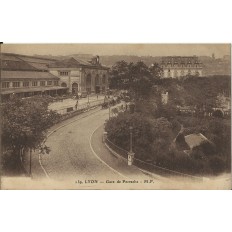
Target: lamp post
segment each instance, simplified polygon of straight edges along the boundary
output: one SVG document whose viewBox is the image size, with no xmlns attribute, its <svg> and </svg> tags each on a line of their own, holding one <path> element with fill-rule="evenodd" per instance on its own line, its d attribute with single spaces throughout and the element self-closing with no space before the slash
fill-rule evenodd
<svg viewBox="0 0 232 232">
<path fill-rule="evenodd" d="M 87 91 L 87 96 L 88 98 L 87 107 L 89 111 L 89 91 Z"/>
<path fill-rule="evenodd" d="M 132 133 L 133 127 L 131 126 L 129 127 L 130 133 L 130 151 L 128 153 L 128 166 L 131 166 L 133 163 L 135 153 L 133 152 L 132 147 Z"/>
<path fill-rule="evenodd" d="M 109 121 L 110 119 L 110 102 L 108 101 L 109 114 Z"/>
<path fill-rule="evenodd" d="M 30 161 L 29 174 L 31 178 L 32 175 L 32 150 L 31 149 L 29 150 L 30 156 Z"/>
</svg>

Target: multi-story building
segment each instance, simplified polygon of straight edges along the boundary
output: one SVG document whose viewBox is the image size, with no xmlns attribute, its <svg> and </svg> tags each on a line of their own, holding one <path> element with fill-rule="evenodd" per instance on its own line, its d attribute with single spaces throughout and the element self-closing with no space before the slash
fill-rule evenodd
<svg viewBox="0 0 232 232">
<path fill-rule="evenodd" d="M 59 60 L 42 58 L 38 57 L 21 55 L 16 54 L 2 53 L 0 63 L 0 73 L 1 87 L 0 85 L 2 99 L 7 99 L 13 94 L 20 97 L 27 97 L 40 94 L 56 95 L 55 94 L 61 95 L 69 92 L 74 94 L 81 93 L 96 93 L 105 92 L 108 88 L 108 68 L 101 65 L 98 56 L 94 58 L 89 62 L 79 60 L 72 58 L 60 61 Z"/>
<path fill-rule="evenodd" d="M 0 78 L 1 76 L 1 96 L 3 100 L 9 98 L 13 94 L 20 97 L 27 97 L 35 95 L 47 94 L 52 95 L 65 93 L 67 90 L 67 88 L 61 87 L 59 85 L 59 78 L 49 73 L 48 69 L 48 65 L 55 60 L 48 59 L 36 58 L 36 57 L 4 53 L 1 56 L 0 64 L 1 63 L 0 69 L 1 73 Z"/>
<path fill-rule="evenodd" d="M 202 64 L 199 60 L 197 56 L 168 56 L 166 57 L 162 57 L 161 64 L 162 69 L 163 67 L 163 73 L 162 78 L 178 78 L 186 76 L 202 76 L 202 68 L 203 70 Z"/>
<path fill-rule="evenodd" d="M 98 55 L 92 59 L 92 60 L 88 62 L 78 59 L 70 58 L 66 60 L 58 61 L 49 65 L 49 69 L 50 73 L 58 77 L 60 81 L 60 86 L 64 87 L 68 87 L 69 92 L 74 94 L 81 93 L 105 93 L 109 86 L 108 81 L 108 72 L 109 68 L 101 65 Z"/>
</svg>

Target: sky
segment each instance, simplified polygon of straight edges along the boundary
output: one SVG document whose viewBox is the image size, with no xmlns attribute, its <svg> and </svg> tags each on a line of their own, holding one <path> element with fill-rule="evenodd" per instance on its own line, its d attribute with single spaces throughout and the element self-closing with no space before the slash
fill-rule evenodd
<svg viewBox="0 0 232 232">
<path fill-rule="evenodd" d="M 80 54 L 105 55 L 126 55 L 149 56 L 190 56 L 194 55 L 201 56 L 212 56 L 213 52 L 216 58 L 220 58 L 226 55 L 230 55 L 231 48 L 230 44 L 2 44 L 2 52 L 11 53 L 23 54 L 28 55 L 65 55 Z"/>
</svg>

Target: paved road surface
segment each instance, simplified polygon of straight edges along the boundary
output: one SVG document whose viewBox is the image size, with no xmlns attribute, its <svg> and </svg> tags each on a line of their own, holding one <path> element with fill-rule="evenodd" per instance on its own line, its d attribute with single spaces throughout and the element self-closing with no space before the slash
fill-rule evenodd
<svg viewBox="0 0 232 232">
<path fill-rule="evenodd" d="M 120 176 L 114 172 L 109 168 L 98 160 L 92 151 L 89 142 L 90 137 L 93 131 L 99 124 L 103 124 L 108 115 L 106 110 L 103 111 L 100 111 L 89 116 L 81 119 L 62 128 L 58 130 L 49 137 L 46 143 L 51 149 L 51 153 L 47 156 L 43 156 L 42 163 L 50 178 L 60 180 L 66 180 L 71 178 L 80 179 L 78 178 L 87 179 L 96 179 L 96 176 L 113 176 L 117 178 Z"/>
</svg>

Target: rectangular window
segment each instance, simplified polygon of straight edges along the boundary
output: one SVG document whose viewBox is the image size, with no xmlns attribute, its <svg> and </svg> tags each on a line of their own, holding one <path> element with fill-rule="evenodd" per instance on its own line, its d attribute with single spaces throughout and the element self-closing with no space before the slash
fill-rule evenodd
<svg viewBox="0 0 232 232">
<path fill-rule="evenodd" d="M 13 82 L 13 87 L 16 88 L 20 87 L 20 82 Z"/>
<path fill-rule="evenodd" d="M 58 81 L 54 81 L 54 85 L 57 86 L 58 86 Z"/>
<path fill-rule="evenodd" d="M 45 81 L 40 81 L 40 86 L 45 86 Z"/>
<path fill-rule="evenodd" d="M 28 82 L 23 82 L 23 87 L 29 87 L 29 82 L 27 81 Z"/>
<path fill-rule="evenodd" d="M 38 84 L 38 82 L 37 81 L 33 81 L 32 84 L 32 86 L 37 86 Z"/>
<path fill-rule="evenodd" d="M 67 71 L 60 71 L 60 76 L 68 76 L 69 74 L 69 72 Z"/>
<path fill-rule="evenodd" d="M 52 85 L 52 81 L 47 81 L 47 85 Z"/>
<path fill-rule="evenodd" d="M 9 88 L 9 86 L 10 82 L 2 82 L 2 88 Z"/>
</svg>

